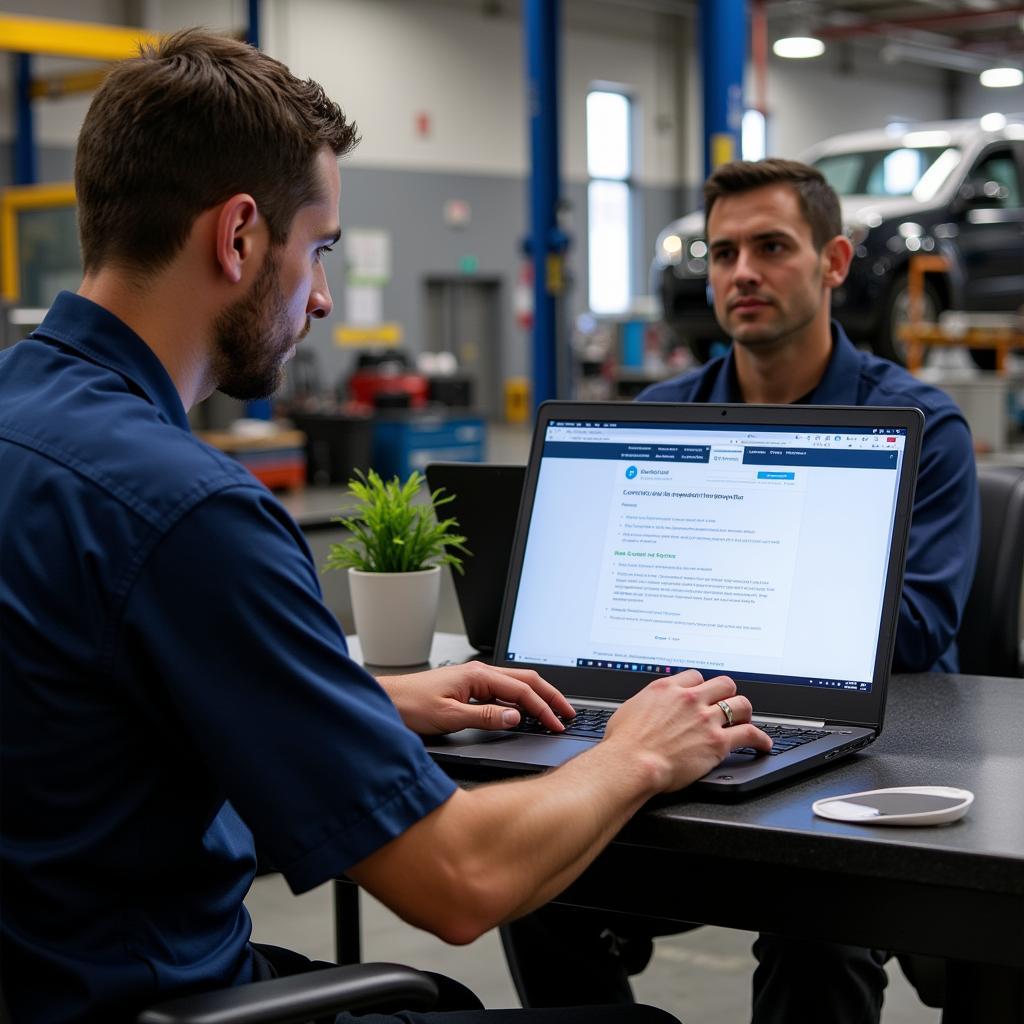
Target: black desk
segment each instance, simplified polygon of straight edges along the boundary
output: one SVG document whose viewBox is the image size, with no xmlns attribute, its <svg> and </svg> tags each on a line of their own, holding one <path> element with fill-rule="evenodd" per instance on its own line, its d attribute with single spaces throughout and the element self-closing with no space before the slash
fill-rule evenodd
<svg viewBox="0 0 1024 1024">
<path fill-rule="evenodd" d="M 877 743 L 835 767 L 739 803 L 724 805 L 673 795 L 637 816 L 593 867 L 559 899 L 566 902 L 754 930 L 763 929 L 849 943 L 1004 965 L 1024 966 L 1024 680 L 922 674 L 893 678 L 885 728 Z M 810 805 L 820 797 L 887 786 L 943 783 L 973 790 L 976 798 L 965 819 L 943 827 L 911 828 L 853 826 L 814 817 Z M 745 880 L 748 888 L 707 884 L 717 878 Z M 778 914 L 780 904 L 802 908 L 792 919 Z"/>
<path fill-rule="evenodd" d="M 757 931 L 763 930 L 1003 966 L 1024 967 L 1024 680 L 922 674 L 895 677 L 891 683 L 885 725 L 880 739 L 860 753 L 827 770 L 734 804 L 712 803 L 678 794 L 653 802 L 630 823 L 591 868 L 559 898 L 559 902 Z M 965 819 L 947 826 L 916 828 L 853 826 L 813 817 L 810 804 L 820 797 L 881 787 L 914 784 L 942 784 L 971 789 L 976 798 Z M 440 634 L 432 652 L 433 662 L 462 660 L 471 655 L 463 637 Z M 790 918 L 779 910 L 785 905 L 799 910 Z M 472 781 L 469 772 L 459 773 L 458 781 Z"/>
</svg>

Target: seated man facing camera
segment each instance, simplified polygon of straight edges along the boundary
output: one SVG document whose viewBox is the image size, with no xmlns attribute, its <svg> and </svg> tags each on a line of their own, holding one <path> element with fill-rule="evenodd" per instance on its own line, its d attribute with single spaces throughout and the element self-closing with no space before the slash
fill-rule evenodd
<svg viewBox="0 0 1024 1024">
<path fill-rule="evenodd" d="M 37 332 L 0 355 L 0 872 L 3 997 L 18 1024 L 125 1022 L 156 1001 L 310 969 L 301 955 L 250 943 L 251 923 L 243 903 L 255 869 L 254 836 L 297 893 L 346 873 L 406 920 L 457 944 L 549 901 L 580 873 L 649 797 L 688 785 L 737 747 L 771 748 L 732 681 L 686 672 L 652 682 L 614 716 L 605 740 L 551 776 L 461 791 L 430 760 L 419 737 L 469 726 L 509 727 L 528 711 L 557 731 L 573 708 L 536 673 L 470 664 L 377 681 L 351 660 L 336 620 L 321 600 L 316 568 L 297 525 L 274 497 L 238 463 L 192 436 L 185 412 L 217 388 L 241 400 L 268 395 L 312 320 L 333 308 L 322 259 L 340 235 L 338 158 L 356 144 L 355 128 L 317 85 L 249 46 L 202 32 L 186 30 L 113 68 L 95 94 L 80 133 L 75 175 L 85 276 L 77 294 L 61 292 Z M 577 1012 L 496 1011 L 499 1021 L 671 1021 L 661 1010 L 613 1007 Z M 443 1006 L 462 1024 L 493 1019 L 467 991 L 451 983 Z M 446 1014 L 402 1014 L 401 1021 L 452 1019 Z M 737 723 L 727 729 L 718 702 L 726 699 Z"/>
<path fill-rule="evenodd" d="M 958 671 L 956 636 L 974 573 L 980 528 L 974 456 L 967 423 L 949 395 L 912 377 L 904 368 L 855 349 L 838 322 L 830 321 L 831 291 L 843 284 L 852 256 L 852 245 L 843 233 L 838 196 L 816 169 L 794 161 L 771 159 L 723 165 L 707 180 L 704 190 L 710 282 L 716 318 L 734 342 L 728 354 L 676 379 L 650 386 L 638 398 L 642 401 L 894 406 L 915 406 L 925 414 L 925 426 L 893 661 L 894 672 Z M 646 921 L 550 906 L 503 929 L 503 938 L 523 1004 L 537 1006 L 632 1000 L 628 975 L 643 969 L 651 952 L 651 936 L 679 930 L 667 923 L 660 929 Z M 886 982 L 884 952 L 762 934 L 753 948 L 759 964 L 754 976 L 753 1017 L 755 1022 L 877 1022 Z"/>
</svg>

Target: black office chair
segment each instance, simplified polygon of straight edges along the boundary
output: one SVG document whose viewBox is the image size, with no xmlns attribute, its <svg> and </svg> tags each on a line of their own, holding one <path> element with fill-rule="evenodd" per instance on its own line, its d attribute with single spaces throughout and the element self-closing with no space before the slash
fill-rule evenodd
<svg viewBox="0 0 1024 1024">
<path fill-rule="evenodd" d="M 427 974 L 405 966 L 386 963 L 373 963 L 343 966 L 170 1000 L 143 1012 L 137 1019 L 137 1024 L 298 1024 L 347 1011 L 358 1012 L 370 1011 L 395 1012 L 400 1009 L 429 1010 L 438 997 L 437 985 Z"/>
<path fill-rule="evenodd" d="M 981 538 L 977 568 L 958 636 L 960 671 L 965 674 L 1015 677 L 1024 675 L 1021 656 L 1021 599 L 1024 576 L 1024 466 L 996 466 L 984 464 L 977 467 L 981 505 Z"/>
<path fill-rule="evenodd" d="M 169 1000 L 145 1011 L 137 1019 L 137 1024 L 298 1024 L 348 1011 L 396 1012 L 400 1009 L 430 1010 L 438 998 L 437 985 L 429 975 L 405 966 L 387 963 L 371 963 L 332 968 Z M 11 1019 L 0 983 L 0 1024 L 10 1024 Z"/>
</svg>

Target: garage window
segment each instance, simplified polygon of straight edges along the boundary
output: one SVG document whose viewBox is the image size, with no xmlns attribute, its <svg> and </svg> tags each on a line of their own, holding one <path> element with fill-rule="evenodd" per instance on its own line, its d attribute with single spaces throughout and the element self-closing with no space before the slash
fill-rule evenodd
<svg viewBox="0 0 1024 1024">
<path fill-rule="evenodd" d="M 632 189 L 632 105 L 629 97 L 620 92 L 593 90 L 587 95 L 588 235 L 588 292 L 590 309 L 598 313 L 617 313 L 625 311 L 631 303 L 632 230 L 631 225 Z"/>
</svg>

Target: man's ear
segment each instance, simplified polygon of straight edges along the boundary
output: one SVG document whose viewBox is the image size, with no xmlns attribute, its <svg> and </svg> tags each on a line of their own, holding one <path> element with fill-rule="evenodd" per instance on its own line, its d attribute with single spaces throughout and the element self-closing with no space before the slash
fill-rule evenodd
<svg viewBox="0 0 1024 1024">
<path fill-rule="evenodd" d="M 822 249 L 823 284 L 830 288 L 837 288 L 845 281 L 853 255 L 853 247 L 851 241 L 844 235 L 837 235 L 828 241 Z"/>
<path fill-rule="evenodd" d="M 216 221 L 216 260 L 222 272 L 231 283 L 240 283 L 248 266 L 258 266 L 262 257 L 262 251 L 266 244 L 266 226 L 260 215 L 255 200 L 249 194 L 237 194 L 222 203 Z"/>
</svg>

